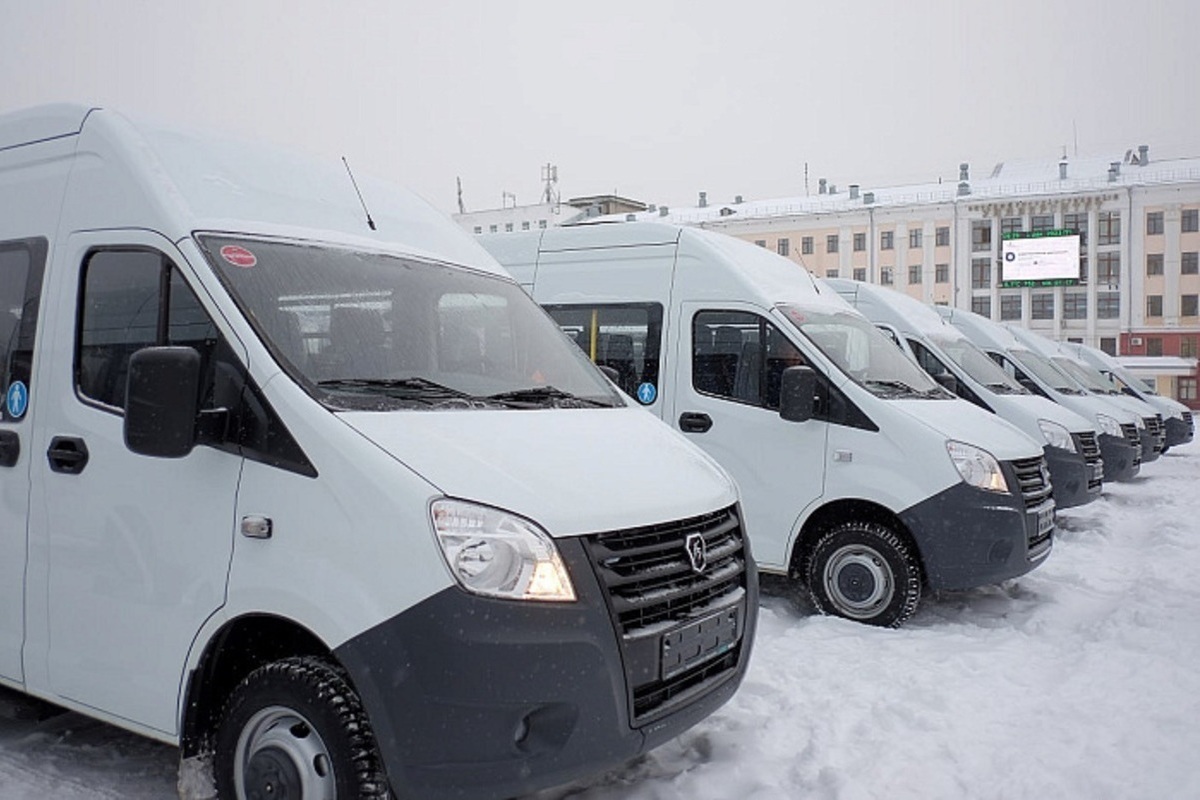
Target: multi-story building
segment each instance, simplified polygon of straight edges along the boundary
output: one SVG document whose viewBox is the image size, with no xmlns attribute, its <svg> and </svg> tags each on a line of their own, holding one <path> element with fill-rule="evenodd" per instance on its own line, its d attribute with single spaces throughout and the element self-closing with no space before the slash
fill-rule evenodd
<svg viewBox="0 0 1200 800">
<path fill-rule="evenodd" d="M 1054 339 L 1081 342 L 1118 355 L 1183 356 L 1189 369 L 1160 375 L 1158 388 L 1198 408 L 1196 358 L 1200 350 L 1200 159 L 1152 161 L 1145 145 L 1113 159 L 1066 157 L 1056 161 L 999 164 L 984 178 L 972 178 L 968 164 L 961 164 L 958 182 L 866 189 L 854 184 L 842 193 L 822 180 L 816 196 L 720 204 L 708 202 L 698 207 L 632 215 L 718 229 L 783 254 L 818 276 L 852 278 L 890 286 L 926 302 L 967 308 L 996 320 L 1015 322 Z M 1082 236 L 1078 285 L 1003 289 L 1000 245 L 1005 233 L 1051 230 L 1072 229 Z"/>
</svg>

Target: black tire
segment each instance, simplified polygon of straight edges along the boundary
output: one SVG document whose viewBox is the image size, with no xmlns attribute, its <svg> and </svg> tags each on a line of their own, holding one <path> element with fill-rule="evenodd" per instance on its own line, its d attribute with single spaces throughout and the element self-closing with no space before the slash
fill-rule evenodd
<svg viewBox="0 0 1200 800">
<path fill-rule="evenodd" d="M 815 606 L 823 614 L 840 616 L 856 621 L 883 627 L 898 627 L 915 612 L 921 597 L 922 582 L 919 564 L 909 544 L 893 530 L 878 523 L 848 522 L 830 530 L 819 539 L 808 561 L 806 580 Z"/>
<path fill-rule="evenodd" d="M 387 781 L 370 723 L 358 697 L 341 670 L 320 658 L 292 657 L 265 665 L 250 673 L 231 694 L 218 728 L 214 751 L 215 775 L 219 797 L 223 800 L 348 800 L 390 797 Z"/>
</svg>

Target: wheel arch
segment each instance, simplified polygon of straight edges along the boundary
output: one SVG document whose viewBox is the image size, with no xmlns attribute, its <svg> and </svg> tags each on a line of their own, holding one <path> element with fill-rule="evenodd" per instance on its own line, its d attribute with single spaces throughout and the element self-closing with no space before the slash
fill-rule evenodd
<svg viewBox="0 0 1200 800">
<path fill-rule="evenodd" d="M 802 583 L 807 572 L 807 562 L 815 546 L 823 534 L 841 523 L 852 521 L 872 522 L 886 526 L 893 531 L 909 545 L 916 558 L 923 584 L 926 574 L 923 555 L 917 541 L 903 521 L 892 511 L 878 503 L 860 498 L 841 498 L 823 505 L 808 516 L 795 539 L 789 561 L 789 577 Z"/>
<path fill-rule="evenodd" d="M 292 620 L 279 616 L 264 614 L 248 614 L 229 621 L 210 638 L 195 668 L 188 677 L 185 687 L 180 741 L 181 757 L 188 758 L 199 755 L 205 751 L 225 703 L 233 689 L 252 671 L 265 664 L 291 656 L 316 656 L 333 660 L 332 652 L 315 634 Z"/>
</svg>

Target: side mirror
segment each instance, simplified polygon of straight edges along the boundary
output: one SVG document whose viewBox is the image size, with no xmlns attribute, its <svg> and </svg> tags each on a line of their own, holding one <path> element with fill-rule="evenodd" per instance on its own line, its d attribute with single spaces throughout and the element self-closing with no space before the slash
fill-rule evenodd
<svg viewBox="0 0 1200 800">
<path fill-rule="evenodd" d="M 802 422 L 809 420 L 813 415 L 816 390 L 816 373 L 812 368 L 804 366 L 794 366 L 784 369 L 781 375 L 780 404 L 780 415 L 785 421 Z"/>
<path fill-rule="evenodd" d="M 934 376 L 935 381 L 944 388 L 953 394 L 958 395 L 958 380 L 953 374 L 947 371 Z"/>
<path fill-rule="evenodd" d="M 134 353 L 129 362 L 124 425 L 125 444 L 132 452 L 142 455 L 177 459 L 189 454 L 195 445 L 201 363 L 199 353 L 191 347 L 146 347 Z"/>
</svg>

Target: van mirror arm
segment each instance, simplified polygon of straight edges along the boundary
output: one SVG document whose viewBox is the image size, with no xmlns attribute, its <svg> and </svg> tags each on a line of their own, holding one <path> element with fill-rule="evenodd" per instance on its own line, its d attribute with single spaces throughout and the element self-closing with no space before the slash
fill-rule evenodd
<svg viewBox="0 0 1200 800">
<path fill-rule="evenodd" d="M 795 366 L 784 369 L 781 375 L 780 400 L 780 415 L 784 420 L 794 422 L 803 422 L 812 418 L 816 401 L 816 388 L 817 378 L 816 373 L 812 368 L 805 366 Z"/>
<path fill-rule="evenodd" d="M 219 444 L 228 440 L 229 430 L 232 414 L 228 408 L 205 409 L 200 411 L 196 420 L 195 437 L 195 443 Z"/>
</svg>

